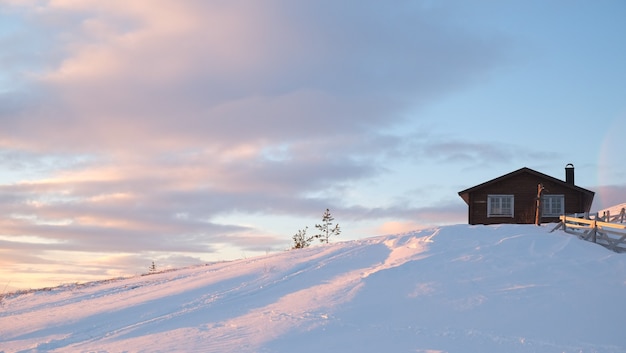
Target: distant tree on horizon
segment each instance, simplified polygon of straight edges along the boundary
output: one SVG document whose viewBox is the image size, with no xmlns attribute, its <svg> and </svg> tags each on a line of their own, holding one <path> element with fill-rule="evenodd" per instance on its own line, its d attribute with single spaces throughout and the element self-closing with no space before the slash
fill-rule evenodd
<svg viewBox="0 0 626 353">
<path fill-rule="evenodd" d="M 341 232 L 339 224 L 335 224 L 333 228 L 333 224 L 334 218 L 331 214 L 328 208 L 327 208 L 323 215 L 321 224 L 316 224 L 315 228 L 316 227 L 320 233 L 314 236 L 314 237 L 319 239 L 321 243 L 329 243 L 330 237 L 333 236 L 338 236 Z"/>
<path fill-rule="evenodd" d="M 341 232 L 339 224 L 333 224 L 334 218 L 331 214 L 329 209 L 327 208 L 322 217 L 322 223 L 314 225 L 320 233 L 312 236 L 307 236 L 308 226 L 303 229 L 301 229 L 292 237 L 293 241 L 292 249 L 299 249 L 309 247 L 314 239 L 319 239 L 321 243 L 329 243 L 331 237 L 338 236 Z"/>
<path fill-rule="evenodd" d="M 157 272 L 157 268 L 154 261 L 152 261 L 152 263 L 150 267 L 149 268 L 149 273 L 155 273 Z"/>
</svg>

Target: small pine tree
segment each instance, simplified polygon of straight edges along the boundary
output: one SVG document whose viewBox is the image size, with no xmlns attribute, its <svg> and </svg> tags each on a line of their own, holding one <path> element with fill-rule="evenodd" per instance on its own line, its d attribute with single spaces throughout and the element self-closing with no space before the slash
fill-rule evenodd
<svg viewBox="0 0 626 353">
<path fill-rule="evenodd" d="M 149 273 L 155 273 L 157 272 L 157 268 L 153 260 L 152 263 L 150 267 L 149 268 Z"/>
<path fill-rule="evenodd" d="M 329 243 L 330 236 L 338 236 L 341 232 L 339 224 L 333 225 L 334 218 L 332 216 L 328 208 L 323 215 L 322 224 L 316 224 L 315 228 L 316 227 L 320 233 L 314 236 L 319 239 L 321 243 Z"/>
<path fill-rule="evenodd" d="M 296 249 L 303 248 L 310 246 L 311 242 L 313 239 L 313 237 L 307 237 L 306 234 L 307 229 L 308 231 L 308 226 L 303 229 L 299 230 L 298 231 L 292 238 L 294 242 L 292 249 Z"/>
</svg>

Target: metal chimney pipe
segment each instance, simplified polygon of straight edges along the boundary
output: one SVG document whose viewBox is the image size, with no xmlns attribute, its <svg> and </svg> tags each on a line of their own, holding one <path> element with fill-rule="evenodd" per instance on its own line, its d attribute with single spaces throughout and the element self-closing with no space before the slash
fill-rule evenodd
<svg viewBox="0 0 626 353">
<path fill-rule="evenodd" d="M 565 181 L 567 184 L 574 185 L 574 166 L 572 163 L 568 163 L 565 167 Z"/>
</svg>

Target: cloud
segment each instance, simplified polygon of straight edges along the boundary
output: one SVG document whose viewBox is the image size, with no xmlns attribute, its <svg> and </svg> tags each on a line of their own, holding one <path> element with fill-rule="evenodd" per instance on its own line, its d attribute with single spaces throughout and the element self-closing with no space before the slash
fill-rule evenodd
<svg viewBox="0 0 626 353">
<path fill-rule="evenodd" d="M 259 215 L 310 218 L 331 205 L 351 221 L 373 218 L 403 222 L 437 216 L 442 210 L 417 209 L 399 202 L 388 205 L 354 205 L 346 198 L 357 183 L 377 178 L 391 171 L 387 161 L 402 161 L 418 153 L 441 152 L 438 158 L 453 161 L 461 150 L 473 156 L 488 153 L 490 146 L 442 144 L 426 140 L 408 143 L 405 135 L 388 132 L 420 117 L 407 117 L 434 100 L 470 84 L 504 60 L 508 44 L 502 38 L 481 36 L 455 29 L 447 21 L 445 9 L 424 7 L 407 0 L 389 6 L 376 1 L 161 1 L 54 1 L 4 3 L 0 8 L 17 19 L 11 30 L 0 34 L 4 50 L 0 59 L 14 85 L 0 88 L 0 163 L 15 170 L 0 187 L 1 234 L 4 249 L 30 248 L 76 254 L 83 252 L 136 253 L 142 263 L 148 256 L 201 258 L 197 253 L 214 254 L 224 247 L 257 251 L 282 247 L 286 239 L 278 230 L 260 231 L 261 226 L 219 221 L 220 217 L 236 213 Z M 46 240 L 37 245 L 21 242 L 20 236 L 36 236 Z M 128 261 L 113 256 L 109 261 Z"/>
<path fill-rule="evenodd" d="M 398 234 L 413 231 L 424 228 L 424 225 L 415 222 L 409 221 L 402 222 L 396 221 L 390 221 L 384 223 L 376 229 L 376 233 L 381 234 Z"/>
<path fill-rule="evenodd" d="M 626 185 L 602 185 L 593 190 L 596 191 L 592 208 L 592 212 L 598 211 L 604 209 L 609 208 L 613 206 L 621 204 L 626 202 Z"/>
<path fill-rule="evenodd" d="M 54 262 L 32 254 L 32 249 L 27 246 L 15 247 L 12 243 L 0 240 L 0 255 L 0 263 L 3 267 L 7 267 L 12 265 L 16 263 L 27 264 L 50 264 Z M 31 254 L 26 252 L 31 249 Z"/>
<path fill-rule="evenodd" d="M 337 132 L 360 134 L 381 124 L 392 125 L 399 120 L 403 110 L 437 96 L 471 79 L 478 73 L 491 67 L 501 54 L 500 44 L 449 31 L 434 18 L 407 3 L 391 8 L 372 2 L 359 3 L 312 2 L 298 3 L 271 1 L 262 5 L 251 2 L 138 2 L 131 7 L 117 0 L 103 5 L 98 2 L 50 2 L 36 15 L 41 27 L 57 34 L 57 44 L 48 64 L 52 69 L 37 75 L 34 81 L 48 98 L 21 114 L 19 121 L 9 120 L 10 132 L 38 146 L 75 148 L 77 143 L 87 150 L 104 146 L 122 148 L 148 146 L 161 149 L 184 148 L 202 143 L 221 146 L 279 139 L 286 140 L 331 136 Z M 149 135 L 151 139 L 137 140 L 136 135 Z M 64 48 L 62 57 L 57 56 L 58 47 Z"/>
</svg>

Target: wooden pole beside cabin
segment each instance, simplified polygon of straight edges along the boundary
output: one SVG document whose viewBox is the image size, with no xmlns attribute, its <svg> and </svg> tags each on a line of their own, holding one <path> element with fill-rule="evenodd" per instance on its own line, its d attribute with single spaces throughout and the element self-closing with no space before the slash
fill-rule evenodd
<svg viewBox="0 0 626 353">
<path fill-rule="evenodd" d="M 544 188 L 542 184 L 538 184 L 537 198 L 536 201 L 536 213 L 535 224 L 539 226 L 541 225 L 541 200 L 542 192 Z"/>
</svg>

